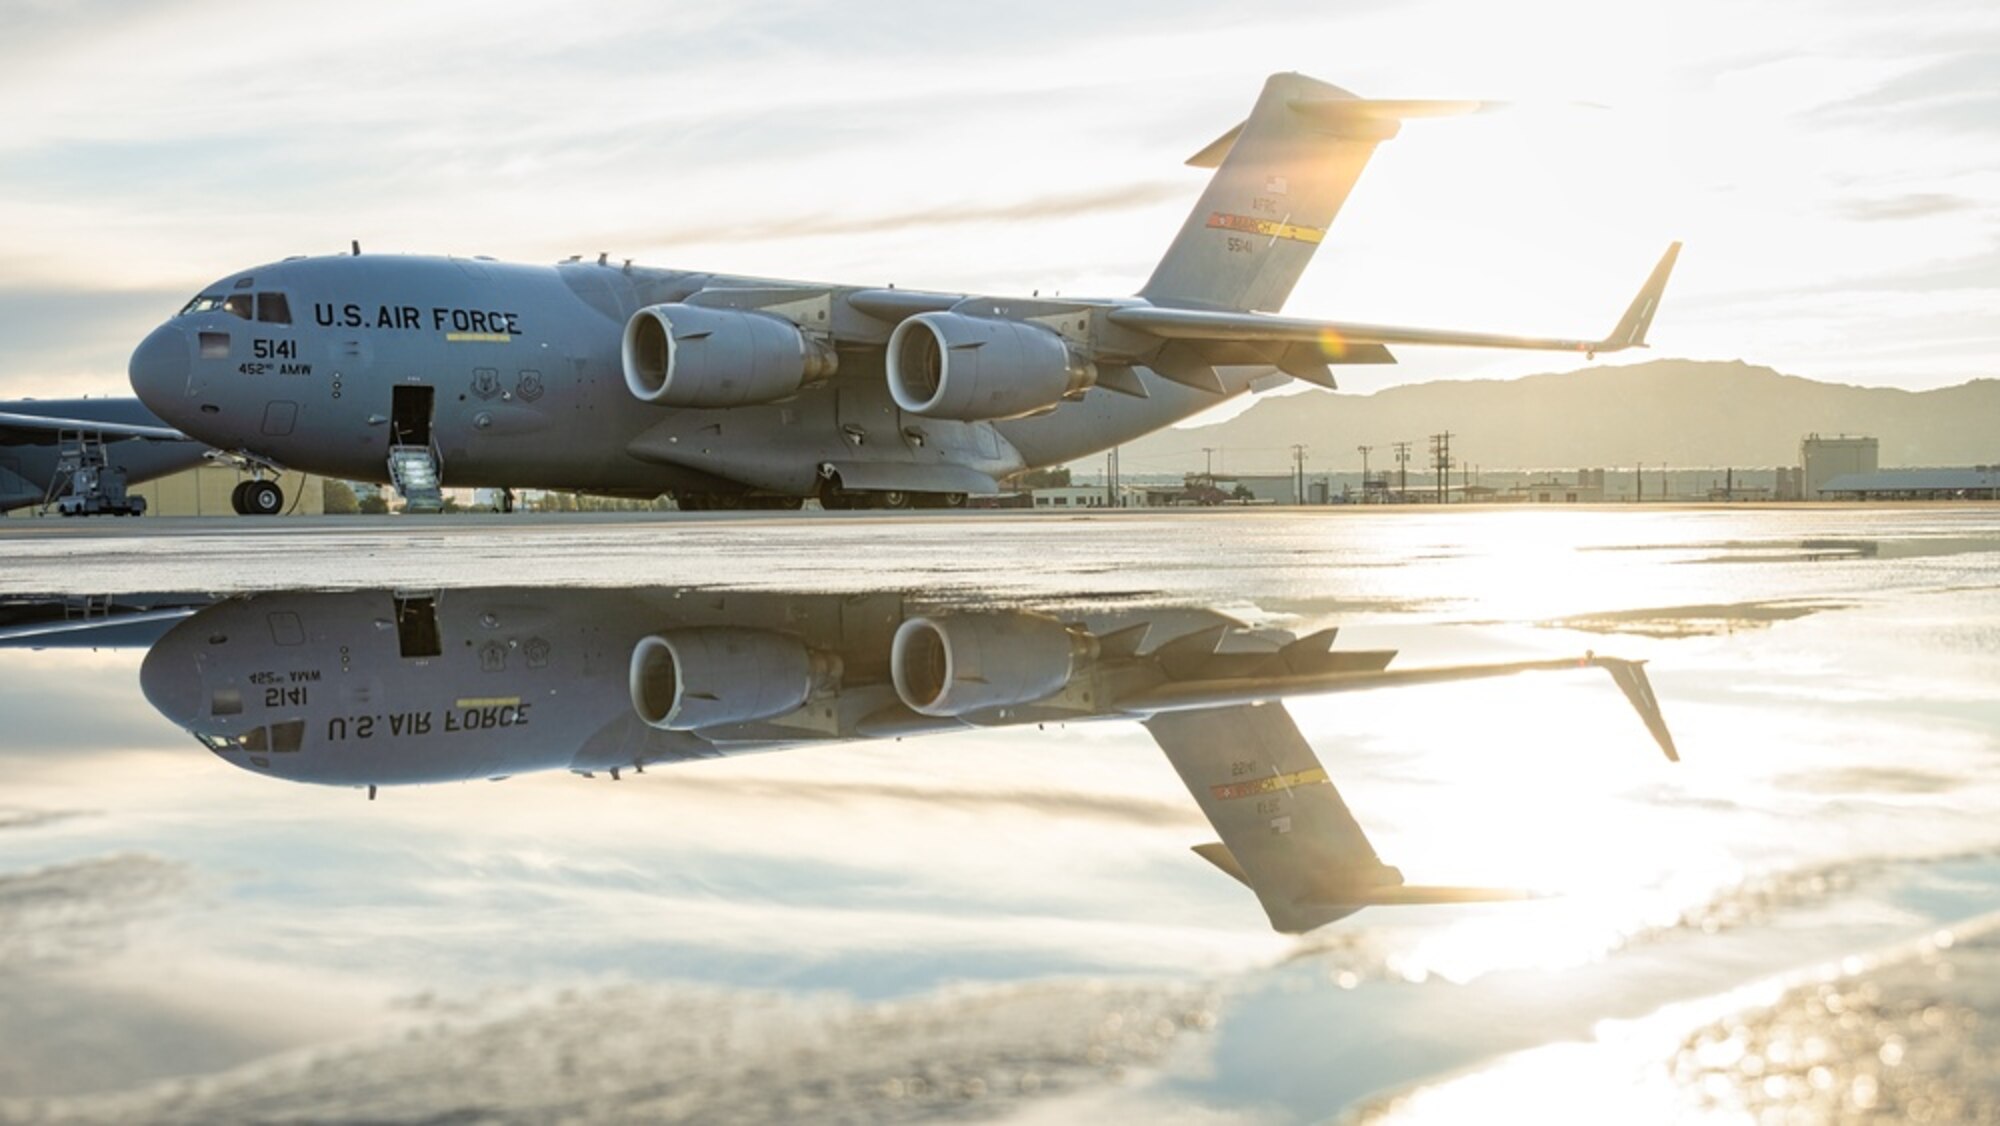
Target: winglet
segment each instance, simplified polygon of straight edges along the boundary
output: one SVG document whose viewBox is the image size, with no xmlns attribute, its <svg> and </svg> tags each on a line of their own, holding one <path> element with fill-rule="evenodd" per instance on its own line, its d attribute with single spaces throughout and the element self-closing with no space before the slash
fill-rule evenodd
<svg viewBox="0 0 2000 1126">
<path fill-rule="evenodd" d="M 1612 332 L 1591 350 L 1591 356 L 1600 351 L 1607 352 L 1646 346 L 1645 336 L 1683 244 L 1677 241 L 1670 245 Z"/>
<path fill-rule="evenodd" d="M 1677 749 L 1644 669 L 1644 662 L 1596 657 L 1590 662 L 1607 670 L 1633 706 L 1669 761 L 1680 762 Z"/>
</svg>

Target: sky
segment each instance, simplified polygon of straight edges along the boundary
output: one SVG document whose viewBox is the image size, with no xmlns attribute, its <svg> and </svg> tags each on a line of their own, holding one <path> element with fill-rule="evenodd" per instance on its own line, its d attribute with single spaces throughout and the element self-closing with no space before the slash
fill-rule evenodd
<svg viewBox="0 0 2000 1126">
<path fill-rule="evenodd" d="M 2000 374 L 2000 10 L 1988 0 L 1622 3 L 1575 0 L 1197 4 L 1190 2 L 977 5 L 766 0 L 743 3 L 307 3 L 253 7 L 116 0 L 0 0 L 0 397 L 124 393 L 126 358 L 143 334 L 215 277 L 290 255 L 345 251 L 475 254 L 536 263 L 604 252 L 648 265 L 974 292 L 1115 295 L 1135 291 L 1197 197 L 1207 174 L 1181 163 L 1244 116 L 1267 73 L 1294 69 L 1370 97 L 1490 98 L 1506 108 L 1462 119 L 1416 122 L 1381 148 L 1284 311 L 1293 316 L 1588 337 L 1607 330 L 1668 241 L 1687 245 L 1643 358 L 1741 359 L 1821 380 L 1924 389 Z M 1399 366 L 1342 373 L 1349 391 L 1439 377 L 1502 377 L 1573 367 L 1572 357 L 1410 348 Z"/>
</svg>

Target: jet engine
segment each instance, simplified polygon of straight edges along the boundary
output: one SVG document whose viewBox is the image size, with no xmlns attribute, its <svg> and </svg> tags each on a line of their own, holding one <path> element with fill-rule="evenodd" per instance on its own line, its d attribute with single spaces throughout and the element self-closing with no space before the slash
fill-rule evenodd
<svg viewBox="0 0 2000 1126">
<path fill-rule="evenodd" d="M 991 613 L 909 618 L 899 627 L 891 646 L 892 681 L 904 705 L 925 716 L 954 717 L 987 709 L 1023 704 L 1047 698 L 1064 689 L 1081 665 L 1095 656 L 1096 642 L 1086 634 L 1073 631 L 1054 618 L 1030 613 Z"/>
<path fill-rule="evenodd" d="M 1077 356 L 1058 334 L 1041 326 L 1020 321 L 992 319 L 947 312 L 915 314 L 896 325 L 886 350 L 887 379 L 892 396 L 900 409 L 916 415 L 964 421 L 977 421 L 1018 417 L 1047 409 L 1095 384 L 1096 366 Z"/>
<path fill-rule="evenodd" d="M 810 651 L 797 637 L 772 631 L 731 627 L 699 627 L 665 632 L 642 639 L 635 647 L 630 661 L 629 682 L 633 707 L 648 725 L 664 730 L 687 731 L 771 719 L 792 712 L 837 675 L 836 659 Z"/>
<path fill-rule="evenodd" d="M 638 399 L 659 405 L 705 408 L 724 408 L 781 400 L 834 375 L 838 359 L 830 344 L 807 336 L 798 326 L 779 317 L 752 311 L 663 303 L 638 310 L 627 323 L 623 336 L 622 361 L 627 386 Z"/>
</svg>

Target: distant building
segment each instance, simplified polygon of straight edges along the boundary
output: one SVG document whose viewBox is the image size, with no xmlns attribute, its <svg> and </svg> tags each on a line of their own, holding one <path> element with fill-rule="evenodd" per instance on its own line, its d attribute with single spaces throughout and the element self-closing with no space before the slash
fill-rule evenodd
<svg viewBox="0 0 2000 1126">
<path fill-rule="evenodd" d="M 1605 499 L 1605 469 L 1579 469 L 1574 483 L 1552 475 L 1515 485 L 1509 489 L 1505 499 L 1518 502 L 1539 503 L 1602 503 Z"/>
<path fill-rule="evenodd" d="M 1837 477 L 1854 474 L 1871 474 L 1877 472 L 1879 461 L 1879 444 L 1876 438 L 1844 435 L 1826 439 L 1816 433 L 1807 436 L 1801 443 L 1802 500 L 1832 499 L 1822 495 L 1826 484 Z"/>
<path fill-rule="evenodd" d="M 1033 507 L 1040 509 L 1051 508 L 1100 508 L 1109 507 L 1107 491 L 1103 486 L 1087 486 L 1074 485 L 1032 489 Z"/>
<path fill-rule="evenodd" d="M 1821 500 L 2000 500 L 2000 466 L 1977 466 L 1963 469 L 1905 469 L 1839 475 L 1823 483 L 1820 490 Z"/>
</svg>

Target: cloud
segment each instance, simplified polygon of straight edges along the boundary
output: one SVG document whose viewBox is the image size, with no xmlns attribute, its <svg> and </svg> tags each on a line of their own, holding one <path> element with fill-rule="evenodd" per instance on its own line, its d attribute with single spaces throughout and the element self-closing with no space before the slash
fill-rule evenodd
<svg viewBox="0 0 2000 1126">
<path fill-rule="evenodd" d="M 1857 95 L 1825 104 L 1803 115 L 1809 123 L 1851 125 L 1894 131 L 1915 128 L 1954 134 L 2000 134 L 2000 88 L 1994 85 L 1994 51 L 2000 48 L 2000 35 L 1975 37 L 1986 40 L 1982 49 L 1958 52 L 1920 64 Z"/>
<path fill-rule="evenodd" d="M 51 377 L 83 377 L 100 391 L 129 395 L 125 372 L 131 350 L 151 327 L 168 318 L 193 292 L 161 289 L 126 290 L 15 284 L 0 286 L 0 339 L 7 343 L 0 371 L 0 397 L 49 396 Z"/>
<path fill-rule="evenodd" d="M 1974 201 L 1958 195 L 1936 192 L 1914 192 L 1891 197 L 1853 199 L 1839 206 L 1839 212 L 1846 217 L 1862 221 L 1877 221 L 1914 219 L 1965 211 L 1976 206 Z"/>
<path fill-rule="evenodd" d="M 934 226 L 995 222 L 1023 222 L 1064 219 L 1147 206 L 1166 201 L 1191 199 L 1195 192 L 1187 182 L 1156 181 L 1027 199 L 1011 203 L 957 203 L 905 211 L 842 216 L 830 213 L 774 219 L 695 225 L 634 233 L 619 241 L 634 243 L 689 243 L 762 241 L 811 237 L 878 233 Z"/>
<path fill-rule="evenodd" d="M 18 974 L 103 955 L 122 946 L 124 925 L 161 907 L 187 885 L 187 874 L 180 865 L 149 855 L 128 854 L 86 860 L 18 874 L 0 876 L 0 975 Z"/>
</svg>

